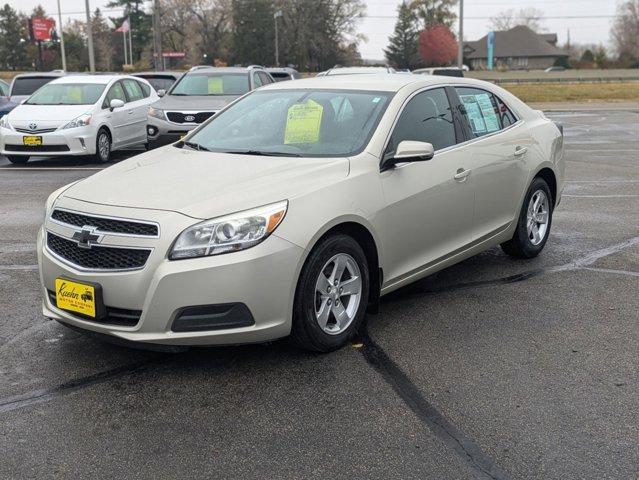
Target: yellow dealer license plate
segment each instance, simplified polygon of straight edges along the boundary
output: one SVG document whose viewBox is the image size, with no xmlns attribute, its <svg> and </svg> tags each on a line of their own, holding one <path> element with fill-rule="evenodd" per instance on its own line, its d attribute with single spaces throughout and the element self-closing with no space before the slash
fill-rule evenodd
<svg viewBox="0 0 639 480">
<path fill-rule="evenodd" d="M 41 146 L 42 144 L 42 136 L 23 136 L 23 145 L 28 146 Z"/>
<path fill-rule="evenodd" d="M 95 286 L 69 280 L 65 278 L 57 278 L 55 281 L 56 303 L 57 307 L 61 309 L 78 313 L 82 315 L 94 318 L 96 317 L 98 301 L 96 297 L 98 293 Z"/>
</svg>

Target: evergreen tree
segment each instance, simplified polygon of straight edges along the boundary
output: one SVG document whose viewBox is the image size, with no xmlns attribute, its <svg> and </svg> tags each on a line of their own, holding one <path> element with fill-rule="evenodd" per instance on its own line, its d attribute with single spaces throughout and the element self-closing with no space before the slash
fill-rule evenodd
<svg viewBox="0 0 639 480">
<path fill-rule="evenodd" d="M 95 9 L 92 19 L 92 32 L 95 49 L 96 70 L 109 71 L 113 70 L 115 49 L 114 46 L 115 41 L 121 40 L 120 35 L 113 39 L 114 33 L 107 23 L 99 8 Z"/>
<path fill-rule="evenodd" d="M 0 69 L 7 70 L 14 70 L 19 69 L 27 65 L 25 46 L 27 35 L 25 21 L 9 4 L 5 4 L 0 10 L 0 37 L 3 41 L 0 41 Z"/>
<path fill-rule="evenodd" d="M 274 35 L 273 2 L 269 0 L 232 0 L 234 51 L 232 55 L 233 63 L 270 65 L 274 63 Z"/>
<path fill-rule="evenodd" d="M 398 6 L 398 19 L 393 34 L 390 38 L 389 45 L 384 51 L 386 57 L 390 64 L 398 68 L 405 69 L 413 69 L 419 65 L 418 44 L 419 33 L 417 27 L 417 16 L 414 10 L 413 11 L 405 0 Z"/>
<path fill-rule="evenodd" d="M 124 7 L 124 11 L 122 17 L 112 18 L 113 23 L 118 27 L 129 17 L 130 21 L 133 49 L 133 63 L 140 61 L 143 53 L 151 47 L 152 39 L 152 16 L 143 10 L 144 4 L 144 0 L 112 0 L 107 5 L 108 8 Z"/>
</svg>

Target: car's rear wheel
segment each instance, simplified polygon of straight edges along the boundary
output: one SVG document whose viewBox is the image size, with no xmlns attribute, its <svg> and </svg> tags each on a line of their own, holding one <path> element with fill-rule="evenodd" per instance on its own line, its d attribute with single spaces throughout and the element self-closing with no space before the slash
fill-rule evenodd
<svg viewBox="0 0 639 480">
<path fill-rule="evenodd" d="M 95 159 L 100 163 L 106 163 L 110 160 L 111 152 L 111 137 L 105 128 L 99 130 L 96 140 L 96 150 Z"/>
<path fill-rule="evenodd" d="M 16 164 L 26 164 L 28 161 L 30 157 L 28 156 L 8 155 L 7 158 L 11 163 Z"/>
<path fill-rule="evenodd" d="M 328 352 L 344 346 L 355 334 L 364 320 L 369 292 L 369 271 L 366 257 L 360 245 L 350 236 L 339 234 L 325 238 L 311 252 L 301 272 L 297 287 L 294 305 L 291 339 L 294 344 L 304 349 L 321 352 Z"/>
<path fill-rule="evenodd" d="M 515 231 L 512 239 L 501 244 L 503 251 L 509 255 L 519 258 L 532 258 L 536 256 L 543 250 L 549 235 L 552 221 L 553 201 L 547 182 L 538 176 L 533 181 L 526 194 Z"/>
</svg>

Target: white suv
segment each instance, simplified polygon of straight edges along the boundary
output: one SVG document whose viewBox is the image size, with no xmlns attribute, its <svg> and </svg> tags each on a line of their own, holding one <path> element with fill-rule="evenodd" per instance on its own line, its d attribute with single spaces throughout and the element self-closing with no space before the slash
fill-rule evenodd
<svg viewBox="0 0 639 480">
<path fill-rule="evenodd" d="M 75 75 L 56 79 L 40 88 L 24 102 L 0 120 L 0 153 L 6 156 L 13 163 L 26 163 L 31 156 L 94 155 L 98 162 L 108 162 L 112 150 L 147 144 L 146 126 L 148 106 L 159 98 L 147 81 L 129 76 L 103 75 Z"/>
</svg>

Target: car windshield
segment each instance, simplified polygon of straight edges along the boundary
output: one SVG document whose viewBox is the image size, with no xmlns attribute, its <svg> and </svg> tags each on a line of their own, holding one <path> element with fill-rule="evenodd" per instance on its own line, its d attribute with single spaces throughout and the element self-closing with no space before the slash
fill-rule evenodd
<svg viewBox="0 0 639 480">
<path fill-rule="evenodd" d="M 184 75 L 174 86 L 170 93 L 172 95 L 179 95 L 186 96 L 191 95 L 204 96 L 227 95 L 242 95 L 246 93 L 250 90 L 248 74 L 244 73 L 201 72 L 195 72 Z"/>
<path fill-rule="evenodd" d="M 96 103 L 105 88 L 106 84 L 86 83 L 87 84 L 78 83 L 62 84 L 64 83 L 46 84 L 34 94 L 24 103 L 30 105 L 90 105 Z"/>
<path fill-rule="evenodd" d="M 163 90 L 167 91 L 175 83 L 175 79 L 173 77 L 165 76 L 141 76 L 140 78 L 146 79 L 156 91 Z"/>
<path fill-rule="evenodd" d="M 30 95 L 44 85 L 48 83 L 58 77 L 20 77 L 13 80 L 11 95 L 21 96 Z"/>
<path fill-rule="evenodd" d="M 361 152 L 372 135 L 393 94 L 386 92 L 377 92 L 345 90 L 324 90 L 316 91 L 289 89 L 257 91 L 241 100 L 219 114 L 188 138 L 187 146 L 210 151 L 259 155 L 314 157 L 349 156 Z"/>
</svg>

